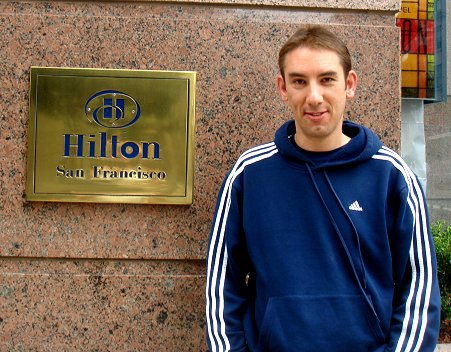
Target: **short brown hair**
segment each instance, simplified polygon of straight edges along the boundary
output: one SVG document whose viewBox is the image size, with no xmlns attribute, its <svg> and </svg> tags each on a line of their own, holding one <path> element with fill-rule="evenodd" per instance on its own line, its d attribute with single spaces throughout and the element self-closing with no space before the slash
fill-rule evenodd
<svg viewBox="0 0 451 352">
<path fill-rule="evenodd" d="M 308 27 L 298 29 L 287 41 L 279 51 L 279 67 L 282 77 L 284 77 L 285 59 L 288 53 L 300 47 L 322 50 L 330 50 L 338 54 L 346 78 L 349 72 L 352 68 L 351 57 L 348 49 L 345 43 L 340 38 L 330 31 L 320 26 L 310 26 Z"/>
</svg>

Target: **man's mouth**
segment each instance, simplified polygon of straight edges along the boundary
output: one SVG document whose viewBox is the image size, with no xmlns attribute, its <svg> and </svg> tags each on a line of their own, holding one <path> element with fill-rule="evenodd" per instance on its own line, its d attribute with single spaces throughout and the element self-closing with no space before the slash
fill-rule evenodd
<svg viewBox="0 0 451 352">
<path fill-rule="evenodd" d="M 328 112 L 326 111 L 322 111 L 320 112 L 305 112 L 305 115 L 309 118 L 313 120 L 318 120 L 322 118 Z"/>
</svg>

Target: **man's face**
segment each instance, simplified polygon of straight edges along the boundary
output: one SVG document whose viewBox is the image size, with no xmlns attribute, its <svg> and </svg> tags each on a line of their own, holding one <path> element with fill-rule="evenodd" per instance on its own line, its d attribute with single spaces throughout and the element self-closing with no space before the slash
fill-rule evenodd
<svg viewBox="0 0 451 352">
<path fill-rule="evenodd" d="M 297 144 L 304 149 L 314 151 L 326 151 L 335 149 L 345 144 L 348 139 L 342 133 L 342 122 L 345 109 L 346 101 L 354 96 L 357 83 L 357 74 L 351 70 L 346 78 L 338 56 L 335 52 L 327 50 L 320 50 L 301 47 L 290 51 L 285 58 L 284 77 L 280 75 L 277 79 L 278 90 L 283 101 L 287 102 L 294 114 L 296 129 L 295 139 Z"/>
</svg>

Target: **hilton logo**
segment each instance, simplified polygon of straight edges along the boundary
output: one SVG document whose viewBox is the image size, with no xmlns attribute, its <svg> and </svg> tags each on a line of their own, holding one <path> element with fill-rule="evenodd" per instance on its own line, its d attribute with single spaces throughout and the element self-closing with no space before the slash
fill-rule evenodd
<svg viewBox="0 0 451 352">
<path fill-rule="evenodd" d="M 85 107 L 85 113 L 89 120 L 93 121 L 101 127 L 112 128 L 122 128 L 127 127 L 135 123 L 138 119 L 140 115 L 140 107 L 136 100 L 130 96 L 119 91 L 111 90 L 106 90 L 93 94 L 87 101 Z"/>
<path fill-rule="evenodd" d="M 160 147 L 159 143 L 154 141 L 150 142 L 144 141 L 139 142 L 127 141 L 120 141 L 118 136 L 113 134 L 109 137 L 107 133 L 103 131 L 96 134 L 64 134 L 64 157 L 115 158 L 122 157 L 128 159 L 140 158 L 145 159 L 152 159 L 156 160 L 160 159 Z M 94 122 L 101 127 L 111 129 L 117 129 L 129 127 L 137 121 L 140 115 L 140 107 L 137 101 L 130 96 L 122 92 L 114 90 L 105 90 L 93 94 L 86 102 L 84 109 L 89 121 Z"/>
</svg>

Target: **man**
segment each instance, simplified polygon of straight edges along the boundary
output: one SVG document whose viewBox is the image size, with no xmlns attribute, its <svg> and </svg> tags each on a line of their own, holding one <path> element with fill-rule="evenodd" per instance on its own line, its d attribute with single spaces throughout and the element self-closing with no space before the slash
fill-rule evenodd
<svg viewBox="0 0 451 352">
<path fill-rule="evenodd" d="M 228 174 L 220 191 L 209 242 L 207 286 L 206 291 L 207 339 L 211 351 L 313 351 L 317 352 L 412 351 L 434 351 L 439 329 L 439 297 L 433 241 L 429 231 L 425 199 L 416 177 L 400 157 L 382 144 L 375 134 L 365 127 L 343 120 L 346 101 L 354 97 L 357 84 L 357 73 L 351 69 L 351 59 L 345 44 L 333 34 L 320 27 L 316 26 L 296 31 L 279 52 L 280 74 L 276 80 L 280 95 L 293 112 L 294 120 L 286 123 L 276 132 L 275 141 L 249 150 L 241 156 Z"/>
</svg>

